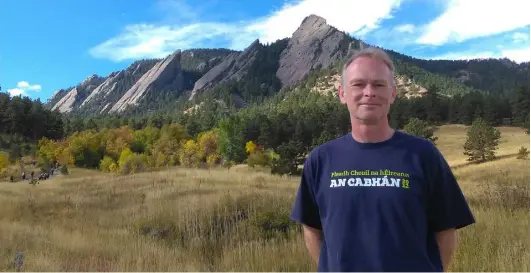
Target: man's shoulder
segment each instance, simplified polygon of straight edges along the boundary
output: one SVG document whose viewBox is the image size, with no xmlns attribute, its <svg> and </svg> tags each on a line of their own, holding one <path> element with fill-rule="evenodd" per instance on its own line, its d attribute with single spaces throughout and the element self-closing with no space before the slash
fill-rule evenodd
<svg viewBox="0 0 531 273">
<path fill-rule="evenodd" d="M 425 138 L 400 131 L 397 131 L 399 138 L 402 142 L 404 146 L 408 151 L 409 153 L 413 153 L 419 155 L 425 160 L 430 161 L 430 160 L 439 161 L 443 156 L 438 148 L 435 143 Z"/>
<path fill-rule="evenodd" d="M 345 135 L 342 135 L 342 136 L 329 140 L 319 145 L 318 145 L 311 150 L 308 155 L 308 158 L 317 159 L 327 154 L 334 153 L 335 151 L 339 151 L 343 148 L 345 147 Z"/>
<path fill-rule="evenodd" d="M 423 137 L 418 136 L 414 135 L 401 131 L 397 131 L 398 137 L 399 140 L 410 149 L 414 151 L 433 151 L 437 149 L 437 148 L 433 142 Z"/>
</svg>

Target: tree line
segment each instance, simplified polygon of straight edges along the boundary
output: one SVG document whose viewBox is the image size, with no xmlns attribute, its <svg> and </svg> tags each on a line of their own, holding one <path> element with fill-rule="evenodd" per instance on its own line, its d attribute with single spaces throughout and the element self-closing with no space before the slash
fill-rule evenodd
<svg viewBox="0 0 531 273">
<path fill-rule="evenodd" d="M 178 115 L 156 113 L 148 117 L 106 117 L 102 119 L 79 120 L 67 122 L 69 137 L 58 141 L 43 139 L 39 142 L 39 156 L 44 159 L 43 164 L 51 164 L 55 162 L 89 168 L 97 168 L 103 171 L 128 173 L 146 169 L 173 166 L 197 166 L 230 165 L 244 163 L 254 166 L 258 165 L 269 166 L 272 173 L 297 174 L 308 152 L 316 146 L 345 134 L 350 130 L 349 111 L 332 96 L 324 96 L 305 88 L 301 88 L 237 111 L 216 100 L 206 101 L 194 111 Z M 529 88 L 522 85 L 512 96 L 474 92 L 450 97 L 438 95 L 436 87 L 430 86 L 427 96 L 409 99 L 398 98 L 391 108 L 389 116 L 392 127 L 436 141 L 430 128 L 437 125 L 456 123 L 471 125 L 478 124 L 474 132 L 488 132 L 484 133 L 471 133 L 473 141 L 467 141 L 470 160 L 487 160 L 493 157 L 488 151 L 500 137 L 490 129 L 503 123 L 529 128 Z M 482 156 L 472 151 L 479 150 L 487 151 Z M 488 143 L 478 148 L 479 143 Z"/>
</svg>

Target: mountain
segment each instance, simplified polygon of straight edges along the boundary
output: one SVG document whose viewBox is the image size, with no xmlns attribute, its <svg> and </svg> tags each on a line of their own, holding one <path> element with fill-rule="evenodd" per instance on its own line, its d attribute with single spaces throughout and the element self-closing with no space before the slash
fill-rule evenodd
<svg viewBox="0 0 531 273">
<path fill-rule="evenodd" d="M 53 110 L 57 109 L 61 112 L 69 112 L 80 105 L 99 85 L 103 83 L 104 78 L 93 74 L 86 79 L 81 83 L 67 92 L 61 92 L 62 97 L 60 98 L 56 97 L 60 94 L 55 94 L 54 98 L 58 100 L 51 109 Z"/>
<path fill-rule="evenodd" d="M 85 90 L 85 96 L 76 95 L 79 88 L 69 88 L 56 91 L 52 97 L 47 101 L 46 106 L 51 109 L 57 109 L 62 112 L 85 115 L 90 114 L 100 114 L 118 112 L 134 104 L 149 92 L 153 91 L 157 93 L 164 89 L 175 87 L 177 92 L 190 90 L 198 78 L 220 62 L 226 56 L 236 51 L 225 49 L 191 49 L 183 51 L 177 51 L 164 59 L 147 59 L 135 61 L 126 69 L 113 72 L 105 78 L 100 77 L 97 85 Z M 85 86 L 88 79 L 79 85 Z"/>
<path fill-rule="evenodd" d="M 346 34 L 339 31 L 326 23 L 324 19 L 314 15 L 310 15 L 303 20 L 299 28 L 295 31 L 290 39 L 286 48 L 282 53 L 280 57 L 279 66 L 276 75 L 280 80 L 283 87 L 291 87 L 306 76 L 310 71 L 328 67 L 334 63 L 341 60 L 346 57 L 350 44 L 353 40 Z"/>
<path fill-rule="evenodd" d="M 372 45 L 356 39 L 328 24 L 325 19 L 315 15 L 308 15 L 292 36 L 269 44 L 263 44 L 256 39 L 243 51 L 223 49 L 204 49 L 178 50 L 163 59 L 140 60 L 121 71 L 117 71 L 104 78 L 93 75 L 77 86 L 57 91 L 47 104 L 49 108 L 73 115 L 127 114 L 141 114 L 163 109 L 180 112 L 196 107 L 206 100 L 222 102 L 227 107 L 241 108 L 254 103 L 260 103 L 277 94 L 296 89 L 305 80 L 306 87 L 323 94 L 334 94 L 340 77 L 342 63 L 352 51 Z M 513 90 L 521 83 L 529 80 L 529 63 L 519 64 L 506 60 L 491 59 L 487 60 L 456 61 L 425 60 L 414 58 L 385 48 L 395 63 L 396 70 L 395 78 L 400 96 L 406 97 L 425 96 L 429 87 L 434 87 L 442 95 L 449 96 L 468 93 L 472 91 L 503 93 Z"/>
<path fill-rule="evenodd" d="M 191 100 L 202 90 L 206 89 L 220 83 L 223 83 L 232 80 L 239 81 L 245 76 L 249 69 L 249 67 L 256 59 L 258 52 L 262 49 L 258 39 L 249 45 L 242 53 L 233 53 L 229 55 L 218 64 L 211 69 L 195 82 L 193 90 L 189 100 Z"/>
<path fill-rule="evenodd" d="M 151 90 L 160 90 L 169 87 L 173 89 L 177 92 L 182 91 L 183 87 L 183 76 L 180 64 L 181 51 L 178 50 L 163 60 L 159 62 L 141 77 L 120 99 L 109 111 L 109 113 L 120 111 L 131 105 L 135 105 L 142 96 L 147 92 Z"/>
</svg>

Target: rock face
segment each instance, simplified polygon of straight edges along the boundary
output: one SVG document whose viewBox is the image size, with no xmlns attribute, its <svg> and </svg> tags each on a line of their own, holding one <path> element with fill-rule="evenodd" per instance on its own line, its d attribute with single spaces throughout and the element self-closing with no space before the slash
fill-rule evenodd
<svg viewBox="0 0 531 273">
<path fill-rule="evenodd" d="M 352 39 L 345 34 L 333 27 L 329 26 L 324 18 L 314 15 L 310 15 L 304 19 L 302 23 L 289 40 L 287 48 L 283 50 L 280 57 L 279 66 L 276 74 L 281 82 L 283 87 L 288 87 L 292 86 L 305 77 L 311 70 L 325 68 L 337 61 L 345 57 L 351 45 Z"/>
<path fill-rule="evenodd" d="M 61 89 L 57 90 L 53 93 L 52 97 L 49 98 L 46 103 L 46 108 L 49 109 L 53 108 L 57 102 L 66 96 L 68 93 L 72 88 L 68 88 L 64 89 Z"/>
<path fill-rule="evenodd" d="M 64 113 L 72 111 L 74 107 L 75 107 L 82 103 L 85 99 L 88 96 L 106 79 L 93 74 L 82 82 L 82 83 L 72 89 L 53 106 L 52 110 L 58 109 L 60 112 Z"/>
<path fill-rule="evenodd" d="M 126 91 L 130 89 L 135 82 L 147 71 L 151 69 L 156 64 L 157 60 L 140 60 L 142 61 L 137 61 L 130 65 L 127 69 L 111 73 L 104 82 L 95 89 L 92 92 L 82 103 L 80 107 L 81 108 L 89 109 L 93 111 L 99 111 L 100 113 L 104 110 L 105 106 L 111 104 L 111 105 L 115 104 Z"/>
<path fill-rule="evenodd" d="M 257 39 L 242 52 L 240 53 L 233 53 L 224 58 L 222 62 L 212 68 L 195 83 L 192 93 L 189 99 L 192 100 L 200 91 L 221 83 L 231 80 L 235 80 L 238 81 L 244 77 L 255 60 L 258 53 L 262 46 Z"/>
<path fill-rule="evenodd" d="M 178 89 L 182 89 L 182 74 L 180 61 L 181 51 L 178 50 L 166 58 L 160 61 L 156 64 L 137 81 L 118 101 L 109 111 L 110 113 L 123 111 L 127 106 L 134 105 L 148 92 L 152 90 L 158 90 L 163 89 L 170 85 Z"/>
</svg>

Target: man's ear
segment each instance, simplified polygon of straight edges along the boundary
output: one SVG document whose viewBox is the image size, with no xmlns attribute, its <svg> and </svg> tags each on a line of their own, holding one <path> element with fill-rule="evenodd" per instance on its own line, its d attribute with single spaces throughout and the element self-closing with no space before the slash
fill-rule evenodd
<svg viewBox="0 0 531 273">
<path fill-rule="evenodd" d="M 341 83 L 340 83 L 338 87 L 338 96 L 340 100 L 340 101 L 342 104 L 346 104 L 346 100 L 344 96 L 344 91 L 345 91 Z"/>
<path fill-rule="evenodd" d="M 397 95 L 396 90 L 396 86 L 393 86 L 392 91 L 392 95 L 391 104 L 393 104 L 395 100 Z"/>
</svg>

